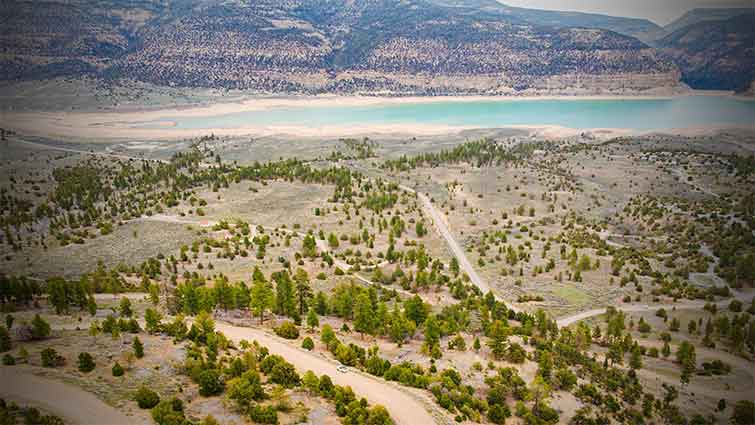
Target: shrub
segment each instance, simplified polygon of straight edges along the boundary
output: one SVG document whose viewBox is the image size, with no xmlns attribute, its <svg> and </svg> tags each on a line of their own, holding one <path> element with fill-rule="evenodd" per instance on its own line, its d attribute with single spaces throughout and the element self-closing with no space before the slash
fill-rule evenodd
<svg viewBox="0 0 755 425">
<path fill-rule="evenodd" d="M 284 361 L 274 366 L 270 373 L 270 378 L 272 382 L 276 383 L 288 388 L 298 386 L 300 382 L 300 378 L 293 365 L 285 361 Z"/>
<path fill-rule="evenodd" d="M 180 399 L 174 398 L 171 400 L 164 400 L 159 402 L 151 411 L 151 416 L 157 425 L 182 425 L 186 424 L 183 403 Z"/>
<path fill-rule="evenodd" d="M 246 410 L 253 401 L 258 401 L 267 398 L 267 396 L 262 385 L 260 376 L 257 371 L 252 369 L 245 372 L 239 377 L 228 382 L 228 398 L 235 401 L 240 408 Z"/>
<path fill-rule="evenodd" d="M 159 395 L 154 391 L 142 385 L 137 391 L 135 395 L 135 399 L 140 409 L 150 409 L 156 406 L 160 401 Z"/>
<path fill-rule="evenodd" d="M 524 362 L 526 358 L 526 352 L 524 348 L 520 344 L 516 343 L 511 343 L 508 348 L 506 357 L 511 363 L 520 364 Z"/>
<path fill-rule="evenodd" d="M 65 359 L 57 353 L 55 349 L 51 348 L 46 348 L 40 352 L 41 358 L 42 366 L 52 368 L 60 366 L 64 364 Z"/>
<path fill-rule="evenodd" d="M 15 365 L 16 362 L 14 357 L 10 354 L 5 354 L 2 359 L 2 364 L 6 366 L 11 366 Z"/>
<path fill-rule="evenodd" d="M 255 423 L 266 424 L 278 424 L 277 412 L 274 406 L 265 406 L 255 405 L 250 407 L 249 412 L 250 419 Z"/>
<path fill-rule="evenodd" d="M 198 378 L 198 383 L 200 387 L 199 391 L 200 395 L 207 397 L 219 394 L 224 390 L 224 384 L 220 378 L 220 373 L 215 369 L 206 369 L 201 371 Z"/>
<path fill-rule="evenodd" d="M 562 390 L 569 391 L 575 386 L 577 382 L 577 378 L 575 374 L 566 368 L 559 368 L 556 373 L 556 379 L 557 387 Z"/>
<path fill-rule="evenodd" d="M 511 416 L 511 412 L 508 405 L 494 404 L 489 407 L 487 415 L 490 421 L 495 424 L 505 424 L 506 419 Z"/>
<path fill-rule="evenodd" d="M 49 336 L 51 331 L 50 325 L 42 318 L 37 313 L 31 322 L 32 326 L 31 333 L 33 339 L 38 340 L 43 339 Z"/>
<path fill-rule="evenodd" d="M 138 336 L 134 338 L 133 345 L 135 357 L 139 359 L 144 357 L 144 348 L 143 344 L 139 338 L 138 339 Z"/>
<path fill-rule="evenodd" d="M 309 337 L 307 337 L 303 340 L 302 344 L 302 348 L 303 348 L 310 351 L 314 349 L 314 344 L 313 340 Z"/>
<path fill-rule="evenodd" d="M 81 352 L 78 357 L 78 370 L 83 373 L 87 373 L 93 371 L 96 365 L 93 358 L 90 353 L 85 352 Z"/>
<path fill-rule="evenodd" d="M 735 405 L 732 413 L 731 422 L 737 425 L 742 425 L 751 424 L 755 423 L 755 402 L 748 400 L 739 400 Z"/>
<path fill-rule="evenodd" d="M 267 355 L 259 364 L 259 368 L 261 372 L 267 375 L 271 373 L 272 370 L 276 365 L 285 361 L 281 356 L 277 355 Z"/>
<path fill-rule="evenodd" d="M 12 346 L 10 335 L 8 330 L 4 326 L 0 326 L 0 352 L 5 352 L 11 350 Z"/>
<path fill-rule="evenodd" d="M 116 362 L 113 366 L 111 370 L 112 372 L 112 376 L 117 377 L 123 376 L 125 372 L 123 367 L 117 362 Z"/>
<path fill-rule="evenodd" d="M 299 331 L 297 327 L 293 322 L 289 321 L 285 321 L 279 326 L 274 329 L 277 335 L 283 338 L 290 339 L 297 339 L 299 336 Z"/>
<path fill-rule="evenodd" d="M 743 303 L 739 300 L 734 299 L 730 302 L 729 306 L 729 310 L 733 312 L 741 312 L 743 307 Z"/>
</svg>

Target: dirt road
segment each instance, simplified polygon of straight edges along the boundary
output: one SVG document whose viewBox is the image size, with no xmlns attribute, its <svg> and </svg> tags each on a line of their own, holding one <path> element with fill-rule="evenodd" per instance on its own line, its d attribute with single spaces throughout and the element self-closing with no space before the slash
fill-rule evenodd
<svg viewBox="0 0 755 425">
<path fill-rule="evenodd" d="M 135 418 L 131 418 L 100 400 L 95 396 L 77 387 L 53 380 L 33 375 L 29 369 L 23 366 L 15 366 L 11 367 L 0 367 L 0 397 L 15 401 L 20 404 L 33 406 L 61 417 L 68 423 L 83 425 L 130 425 L 138 422 Z"/>
<path fill-rule="evenodd" d="M 461 270 L 469 276 L 471 282 L 476 286 L 484 293 L 490 292 L 490 288 L 486 282 L 478 275 L 465 253 L 453 236 L 445 221 L 445 219 L 440 211 L 438 211 L 428 197 L 406 186 L 401 185 L 401 189 L 415 193 L 421 202 L 424 209 L 431 217 L 435 227 L 446 242 L 453 254 L 457 258 Z"/>
<path fill-rule="evenodd" d="M 332 361 L 288 344 L 273 335 L 258 329 L 235 326 L 223 323 L 216 323 L 216 329 L 235 342 L 245 339 L 249 341 L 256 340 L 269 349 L 271 353 L 280 355 L 295 366 L 301 374 L 310 369 L 319 376 L 323 374 L 330 376 L 335 384 L 351 387 L 357 395 L 365 397 L 370 403 L 383 405 L 389 412 L 395 423 L 403 425 L 429 424 L 438 423 L 435 418 L 427 409 L 432 408 L 419 398 L 384 381 L 351 369 L 344 374 L 336 370 L 338 364 Z"/>
<path fill-rule="evenodd" d="M 96 151 L 91 151 L 68 148 L 41 143 L 33 142 L 17 138 L 12 140 L 16 143 L 44 150 L 52 150 L 73 153 L 105 157 L 124 160 L 151 161 L 155 161 L 163 163 L 169 163 L 169 161 L 161 159 L 155 159 L 124 155 L 125 154 L 116 154 L 108 152 Z"/>
<path fill-rule="evenodd" d="M 624 312 L 636 312 L 655 311 L 661 308 L 669 310 L 673 308 L 677 310 L 690 309 L 702 309 L 706 303 L 702 301 L 687 301 L 674 304 L 643 304 L 620 306 L 615 307 Z M 560 327 L 568 326 L 581 320 L 600 315 L 605 314 L 607 308 L 600 308 L 581 312 L 573 315 L 557 319 L 557 325 Z M 753 295 L 749 292 L 732 291 L 734 298 L 738 299 L 744 303 L 749 303 Z M 715 303 L 718 308 L 727 307 L 732 299 L 727 299 Z"/>
</svg>

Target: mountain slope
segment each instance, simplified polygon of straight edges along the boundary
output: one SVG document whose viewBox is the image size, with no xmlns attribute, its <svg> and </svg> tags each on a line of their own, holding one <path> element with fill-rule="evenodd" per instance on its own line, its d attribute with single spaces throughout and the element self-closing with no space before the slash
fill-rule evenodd
<svg viewBox="0 0 755 425">
<path fill-rule="evenodd" d="M 730 19 L 737 16 L 755 13 L 755 8 L 698 8 L 689 11 L 663 28 L 666 36 L 687 26 L 707 21 L 721 21 Z"/>
<path fill-rule="evenodd" d="M 755 52 L 755 13 L 736 16 L 725 21 L 702 21 L 679 29 L 658 41 L 658 45 L 668 57 L 681 67 L 683 81 L 694 88 L 744 91 L 750 87 L 754 77 L 753 73 Z"/>
<path fill-rule="evenodd" d="M 498 12 L 513 18 L 536 25 L 560 28 L 573 27 L 603 29 L 638 38 L 643 41 L 648 41 L 644 36 L 660 31 L 661 27 L 646 19 L 619 17 L 593 13 L 533 9 L 510 6 L 495 0 L 431 0 L 438 5 L 472 8 L 493 12 Z"/>
<path fill-rule="evenodd" d="M 465 93 L 495 94 L 515 91 L 604 93 L 675 87 L 680 76 L 677 67 L 637 39 L 606 30 L 535 25 L 484 0 L 445 1 L 411 0 L 258 0 L 251 2 L 211 0 L 188 0 L 138 3 L 114 0 L 107 8 L 94 0 L 75 0 L 63 2 L 4 1 L 0 17 L 15 21 L 13 29 L 1 31 L 4 71 L 11 78 L 45 78 L 51 66 L 60 75 L 96 74 L 110 78 L 128 78 L 164 85 L 251 89 L 265 92 L 434 94 Z M 82 64 L 82 70 L 68 63 Z"/>
</svg>

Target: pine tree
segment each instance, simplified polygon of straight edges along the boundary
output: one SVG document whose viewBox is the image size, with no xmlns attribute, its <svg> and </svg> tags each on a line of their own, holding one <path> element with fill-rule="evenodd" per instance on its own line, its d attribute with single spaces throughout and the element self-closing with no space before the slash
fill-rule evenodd
<svg viewBox="0 0 755 425">
<path fill-rule="evenodd" d="M 374 315 L 375 313 L 370 300 L 366 293 L 362 292 L 357 298 L 355 308 L 356 312 L 355 317 L 355 330 L 359 331 L 363 339 L 365 333 L 372 334 L 374 327 Z"/>
<path fill-rule="evenodd" d="M 312 330 L 313 330 L 318 327 L 319 327 L 319 319 L 317 313 L 313 307 L 310 307 L 307 314 L 307 326 Z"/>
<path fill-rule="evenodd" d="M 266 281 L 262 280 L 258 280 L 254 282 L 251 290 L 250 301 L 250 307 L 253 313 L 259 318 L 260 324 L 263 324 L 265 311 L 271 308 L 273 304 L 273 297 L 274 297 L 272 289 Z"/>
<path fill-rule="evenodd" d="M 425 341 L 423 345 L 423 351 L 433 354 L 439 345 L 441 333 L 440 327 L 438 321 L 435 315 L 431 315 L 425 320 L 424 327 L 424 335 Z"/>
<path fill-rule="evenodd" d="M 490 347 L 492 353 L 496 359 L 501 359 L 506 353 L 508 345 L 508 337 L 510 336 L 511 332 L 510 328 L 501 321 L 497 320 L 490 326 L 488 346 Z"/>
<path fill-rule="evenodd" d="M 134 353 L 137 359 L 140 359 L 144 357 L 144 347 L 141 341 L 138 336 L 136 336 L 133 341 L 133 343 Z"/>
<path fill-rule="evenodd" d="M 642 357 L 641 352 L 639 346 L 635 345 L 632 350 L 629 364 L 631 369 L 637 370 L 642 368 Z"/>
</svg>

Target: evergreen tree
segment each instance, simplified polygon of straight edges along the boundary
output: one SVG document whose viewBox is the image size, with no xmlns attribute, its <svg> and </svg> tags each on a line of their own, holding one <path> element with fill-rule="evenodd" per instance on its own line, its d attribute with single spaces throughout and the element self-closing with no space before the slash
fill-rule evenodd
<svg viewBox="0 0 755 425">
<path fill-rule="evenodd" d="M 355 313 L 355 318 L 354 322 L 355 330 L 359 332 L 363 338 L 365 333 L 370 335 L 373 333 L 374 325 L 374 319 L 375 311 L 373 310 L 372 303 L 366 293 L 363 292 L 359 294 L 356 300 Z"/>
<path fill-rule="evenodd" d="M 259 318 L 260 324 L 263 324 L 265 311 L 269 309 L 273 306 L 273 299 L 274 297 L 272 289 L 266 281 L 262 280 L 256 280 L 253 284 L 250 296 L 250 307 L 253 313 Z"/>
<path fill-rule="evenodd" d="M 312 330 L 313 330 L 318 327 L 319 327 L 319 319 L 314 307 L 310 307 L 307 314 L 307 326 Z"/>
<path fill-rule="evenodd" d="M 137 335 L 136 337 L 135 335 L 133 342 L 134 353 L 136 358 L 140 359 L 144 357 L 144 348 L 143 344 Z"/>
</svg>

